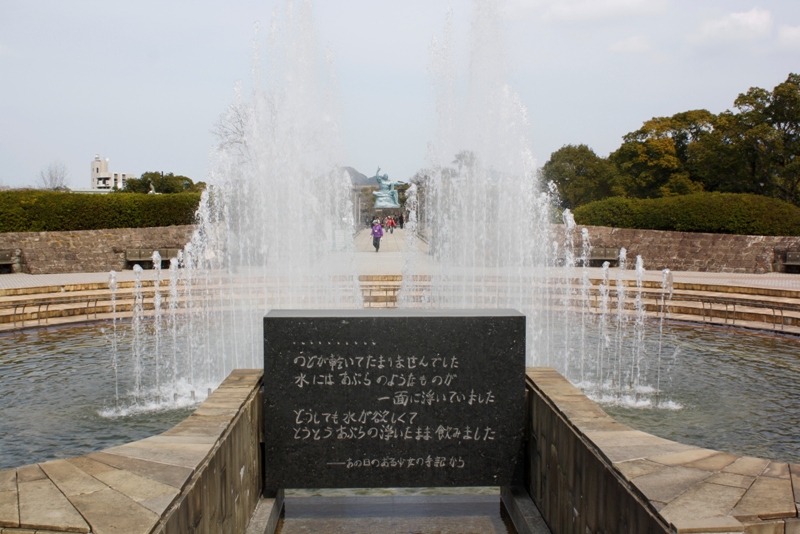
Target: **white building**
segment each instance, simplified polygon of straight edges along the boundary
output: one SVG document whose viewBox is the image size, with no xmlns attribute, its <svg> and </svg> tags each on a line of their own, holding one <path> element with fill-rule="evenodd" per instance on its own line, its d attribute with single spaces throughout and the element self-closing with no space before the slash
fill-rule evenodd
<svg viewBox="0 0 800 534">
<path fill-rule="evenodd" d="M 109 191 L 113 189 L 123 189 L 128 178 L 136 178 L 136 176 L 128 173 L 111 173 L 108 169 L 109 158 L 102 159 L 97 153 L 94 158 L 91 164 L 91 189 L 96 190 L 104 190 Z"/>
</svg>

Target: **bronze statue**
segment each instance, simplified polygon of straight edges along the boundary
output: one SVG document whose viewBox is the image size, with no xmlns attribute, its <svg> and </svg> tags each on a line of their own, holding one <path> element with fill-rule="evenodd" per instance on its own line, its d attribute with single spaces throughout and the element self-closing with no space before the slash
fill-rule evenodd
<svg viewBox="0 0 800 534">
<path fill-rule="evenodd" d="M 387 174 L 380 175 L 380 167 L 379 166 L 376 174 L 373 178 L 377 179 L 379 190 L 374 192 L 375 200 L 374 208 L 378 209 L 383 208 L 400 208 L 398 192 L 394 189 L 396 185 L 404 184 L 404 182 L 395 182 L 390 180 Z"/>
</svg>

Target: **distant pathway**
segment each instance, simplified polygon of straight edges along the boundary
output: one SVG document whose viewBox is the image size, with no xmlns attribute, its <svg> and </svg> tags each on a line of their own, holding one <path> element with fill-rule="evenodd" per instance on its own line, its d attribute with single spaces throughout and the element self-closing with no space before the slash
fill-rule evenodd
<svg viewBox="0 0 800 534">
<path fill-rule="evenodd" d="M 401 275 L 408 251 L 407 230 L 396 229 L 393 233 L 386 233 L 381 241 L 380 251 L 375 254 L 369 229 L 363 228 L 355 234 L 354 245 L 356 253 L 355 266 L 359 275 Z M 800 290 L 800 274 L 778 273 L 757 274 L 704 272 L 673 271 L 674 281 L 682 283 L 791 290 Z M 72 285 L 77 284 L 103 283 L 108 281 L 109 272 L 92 272 L 36 275 L 24 274 L 0 274 L 0 289 Z M 121 282 L 134 280 L 134 274 L 132 270 L 117 271 L 117 280 Z M 424 265 L 430 261 L 425 243 L 419 241 L 421 256 L 418 260 Z M 651 281 L 660 281 L 662 277 L 661 271 L 646 271 L 645 279 Z M 155 278 L 155 270 L 145 270 L 142 274 L 142 280 L 151 280 Z M 590 268 L 590 277 L 599 279 L 602 275 L 602 268 Z M 633 269 L 629 268 L 623 275 L 626 279 L 634 279 L 636 275 Z M 615 279 L 617 275 L 617 269 L 611 268 L 611 277 Z M 577 276 L 581 269 L 576 268 L 575 272 Z M 645 269 L 648 261 L 645 257 Z"/>
</svg>

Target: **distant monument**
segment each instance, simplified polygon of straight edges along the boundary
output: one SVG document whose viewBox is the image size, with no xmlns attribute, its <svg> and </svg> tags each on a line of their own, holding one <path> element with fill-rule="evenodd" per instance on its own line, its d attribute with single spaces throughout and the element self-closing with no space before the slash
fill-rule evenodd
<svg viewBox="0 0 800 534">
<path fill-rule="evenodd" d="M 385 208 L 400 208 L 398 193 L 395 189 L 395 185 L 404 184 L 404 182 L 395 182 L 390 180 L 387 174 L 380 175 L 380 167 L 379 167 L 374 177 L 378 183 L 379 190 L 373 193 L 375 200 L 374 208 L 378 209 Z"/>
</svg>

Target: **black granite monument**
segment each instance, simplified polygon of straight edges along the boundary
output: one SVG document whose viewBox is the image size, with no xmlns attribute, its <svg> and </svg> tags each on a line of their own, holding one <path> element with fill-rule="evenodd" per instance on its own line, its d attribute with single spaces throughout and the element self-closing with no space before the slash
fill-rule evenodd
<svg viewBox="0 0 800 534">
<path fill-rule="evenodd" d="M 282 488 L 407 487 L 438 486 L 511 486 L 524 434 L 525 364 L 525 316 L 513 310 L 428 311 L 368 310 L 271 311 L 264 319 L 265 361 L 264 384 L 265 495 Z"/>
</svg>

